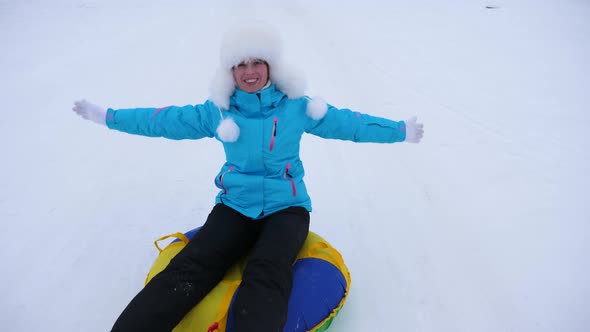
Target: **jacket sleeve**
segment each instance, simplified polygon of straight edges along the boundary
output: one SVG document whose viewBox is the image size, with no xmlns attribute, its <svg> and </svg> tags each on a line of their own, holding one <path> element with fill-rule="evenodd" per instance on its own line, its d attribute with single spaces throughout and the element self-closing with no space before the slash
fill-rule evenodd
<svg viewBox="0 0 590 332">
<path fill-rule="evenodd" d="M 328 109 L 323 119 L 315 120 L 308 118 L 306 132 L 323 138 L 346 140 L 356 142 L 388 143 L 403 142 L 406 137 L 406 129 L 405 122 L 401 121 L 398 122 L 391 120 L 351 111 L 348 109 L 338 109 L 328 104 Z"/>
<path fill-rule="evenodd" d="M 216 128 L 219 123 L 220 116 L 216 107 L 209 100 L 206 103 L 201 105 L 173 106 L 158 108 L 108 109 L 106 121 L 108 128 L 132 134 L 153 137 L 163 137 L 176 140 L 187 139 L 198 139 L 206 137 L 214 137 Z"/>
</svg>

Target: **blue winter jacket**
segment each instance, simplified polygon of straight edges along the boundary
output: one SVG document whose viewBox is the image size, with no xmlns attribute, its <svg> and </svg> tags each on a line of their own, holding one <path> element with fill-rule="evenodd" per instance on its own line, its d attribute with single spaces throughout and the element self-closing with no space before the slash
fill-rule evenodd
<svg viewBox="0 0 590 332">
<path fill-rule="evenodd" d="M 405 141 L 405 123 L 359 113 L 346 109 L 338 109 L 330 105 L 324 117 L 316 121 L 306 114 L 308 98 L 288 99 L 284 93 L 271 86 L 254 94 L 237 89 L 231 98 L 230 109 L 222 111 L 224 118 L 232 117 L 240 129 L 239 139 L 232 143 L 222 142 L 215 131 L 222 119 L 218 107 L 210 101 L 194 106 L 173 106 L 162 108 L 108 109 L 107 124 L 109 128 L 133 134 L 174 139 L 198 139 L 206 137 L 216 137 L 223 145 L 227 159 L 215 179 L 215 184 L 220 190 L 216 199 L 217 204 L 221 202 L 252 218 L 259 218 L 291 206 L 302 206 L 311 212 L 311 201 L 303 181 L 304 169 L 299 154 L 301 137 L 304 132 L 325 138 L 347 140 L 357 142 L 391 143 Z"/>
</svg>

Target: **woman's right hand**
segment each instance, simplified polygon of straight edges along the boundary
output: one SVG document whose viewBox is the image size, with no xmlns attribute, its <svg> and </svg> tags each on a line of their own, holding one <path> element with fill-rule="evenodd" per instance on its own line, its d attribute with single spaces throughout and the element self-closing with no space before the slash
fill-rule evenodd
<svg viewBox="0 0 590 332">
<path fill-rule="evenodd" d="M 84 100 L 74 102 L 74 106 L 72 110 L 83 118 L 94 122 L 102 125 L 106 125 L 106 119 L 107 111 L 103 108 L 97 105 L 91 103 L 85 100 Z"/>
</svg>

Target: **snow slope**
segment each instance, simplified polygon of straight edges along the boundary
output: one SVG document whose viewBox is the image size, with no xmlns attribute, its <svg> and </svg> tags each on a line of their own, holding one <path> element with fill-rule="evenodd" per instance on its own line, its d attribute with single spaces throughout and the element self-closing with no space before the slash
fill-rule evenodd
<svg viewBox="0 0 590 332">
<path fill-rule="evenodd" d="M 0 99 L 4 105 L 0 122 L 0 223 L 1 227 L 0 325 L 4 331 L 106 331 L 140 287 L 157 252 L 151 242 L 162 235 L 191 229 L 203 223 L 217 194 L 212 180 L 224 159 L 221 147 L 215 140 L 175 141 L 137 137 L 109 131 L 75 116 L 70 110 L 73 101 L 82 97 L 107 107 L 184 105 L 204 102 L 218 58 L 217 45 L 225 24 L 243 16 L 263 18 L 280 26 L 292 63 L 307 74 L 310 95 L 321 96 L 334 105 L 399 120 L 416 114 L 425 125 L 425 138 L 421 144 L 369 145 L 304 137 L 302 158 L 306 166 L 308 187 L 314 201 L 311 229 L 325 237 L 341 251 L 352 273 L 353 283 L 349 299 L 329 331 L 587 331 L 590 324 L 589 204 L 590 170 L 590 96 L 590 2 L 581 0 L 517 0 L 311 1 L 234 1 L 42 0 L 4 1 L 0 1 Z"/>
</svg>

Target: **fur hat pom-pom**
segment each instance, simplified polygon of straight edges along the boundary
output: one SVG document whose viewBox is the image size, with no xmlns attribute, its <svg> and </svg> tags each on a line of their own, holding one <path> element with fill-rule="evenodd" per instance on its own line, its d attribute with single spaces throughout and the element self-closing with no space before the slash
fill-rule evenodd
<svg viewBox="0 0 590 332">
<path fill-rule="evenodd" d="M 315 120 L 319 120 L 323 118 L 327 112 L 328 108 L 328 106 L 326 102 L 321 98 L 313 98 L 308 101 L 307 108 L 307 112 L 306 112 L 308 116 Z"/>
<path fill-rule="evenodd" d="M 240 130 L 233 118 L 227 118 L 222 120 L 217 129 L 217 133 L 220 139 L 224 142 L 231 143 L 237 141 L 240 134 Z"/>
</svg>

